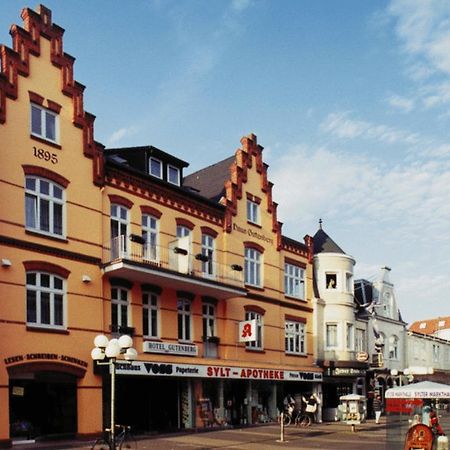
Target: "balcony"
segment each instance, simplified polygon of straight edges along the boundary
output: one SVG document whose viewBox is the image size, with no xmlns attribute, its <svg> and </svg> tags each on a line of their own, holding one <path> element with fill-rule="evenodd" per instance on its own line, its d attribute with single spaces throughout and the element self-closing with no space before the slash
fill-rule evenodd
<svg viewBox="0 0 450 450">
<path fill-rule="evenodd" d="M 199 253 L 193 254 L 188 251 L 188 247 L 183 239 L 176 240 L 170 243 L 168 247 L 151 245 L 143 242 L 140 236 L 132 235 L 130 237 L 118 236 L 111 241 L 111 245 L 103 246 L 103 269 L 105 274 L 111 277 L 120 277 L 134 282 L 155 284 L 161 287 L 188 291 L 195 294 L 223 299 L 246 295 L 246 291 L 244 287 L 242 267 L 235 265 L 225 265 L 211 260 Z"/>
</svg>

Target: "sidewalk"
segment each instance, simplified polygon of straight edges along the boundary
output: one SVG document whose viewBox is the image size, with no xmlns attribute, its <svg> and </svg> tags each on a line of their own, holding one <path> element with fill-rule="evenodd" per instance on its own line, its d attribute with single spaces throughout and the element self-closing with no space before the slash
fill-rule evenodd
<svg viewBox="0 0 450 450">
<path fill-rule="evenodd" d="M 286 428 L 284 442 L 280 442 L 280 426 L 276 424 L 263 425 L 251 427 L 209 431 L 193 432 L 148 436 L 137 436 L 139 449 L 145 450 L 230 449 L 268 450 L 286 448 L 299 448 L 303 450 L 315 450 L 319 449 L 328 450 L 362 450 L 385 450 L 386 430 L 384 422 L 378 425 L 372 420 L 355 427 L 356 431 L 352 433 L 351 426 L 339 422 L 333 423 L 314 424 L 308 428 L 303 428 L 292 426 Z M 14 445 L 12 449 L 33 449 L 46 450 L 73 449 L 86 450 L 91 448 L 93 440 L 84 442 L 80 441 L 40 442 L 33 444 Z"/>
</svg>

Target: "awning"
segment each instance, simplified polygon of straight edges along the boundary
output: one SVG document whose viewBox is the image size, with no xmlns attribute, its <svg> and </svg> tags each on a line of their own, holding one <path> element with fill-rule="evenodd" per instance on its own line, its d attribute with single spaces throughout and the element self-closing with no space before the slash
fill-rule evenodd
<svg viewBox="0 0 450 450">
<path fill-rule="evenodd" d="M 428 381 L 424 381 L 403 386 L 393 388 L 386 390 L 385 395 L 386 398 L 403 398 L 408 399 L 417 398 L 421 399 L 428 398 L 450 398 L 450 386 L 445 384 L 437 383 Z"/>
</svg>

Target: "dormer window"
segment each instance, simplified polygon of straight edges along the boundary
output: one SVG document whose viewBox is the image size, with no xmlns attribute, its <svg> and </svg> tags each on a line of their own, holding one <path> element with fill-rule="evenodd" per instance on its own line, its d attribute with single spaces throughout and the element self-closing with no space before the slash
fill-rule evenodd
<svg viewBox="0 0 450 450">
<path fill-rule="evenodd" d="M 426 322 L 422 322 L 421 324 L 420 322 L 419 328 L 421 329 L 425 329 L 426 327 Z"/>
<path fill-rule="evenodd" d="M 149 162 L 149 171 L 152 176 L 162 179 L 163 171 L 162 172 L 163 166 L 162 161 L 153 157 L 150 157 Z"/>
<path fill-rule="evenodd" d="M 172 184 L 179 186 L 180 184 L 180 172 L 179 168 L 176 167 L 169 164 L 167 167 L 167 181 Z"/>
</svg>

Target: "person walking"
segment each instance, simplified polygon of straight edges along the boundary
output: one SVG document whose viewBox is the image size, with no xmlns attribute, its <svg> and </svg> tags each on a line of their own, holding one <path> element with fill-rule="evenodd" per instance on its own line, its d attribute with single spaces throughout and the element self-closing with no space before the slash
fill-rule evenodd
<svg viewBox="0 0 450 450">
<path fill-rule="evenodd" d="M 374 399 L 373 402 L 373 409 L 375 413 L 375 423 L 378 424 L 380 423 L 380 419 L 382 410 L 382 403 L 380 395 L 377 394 Z"/>
</svg>

